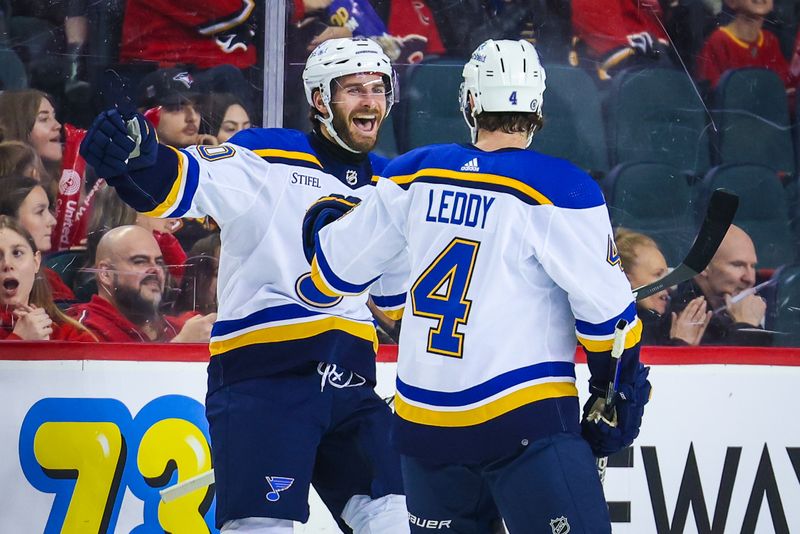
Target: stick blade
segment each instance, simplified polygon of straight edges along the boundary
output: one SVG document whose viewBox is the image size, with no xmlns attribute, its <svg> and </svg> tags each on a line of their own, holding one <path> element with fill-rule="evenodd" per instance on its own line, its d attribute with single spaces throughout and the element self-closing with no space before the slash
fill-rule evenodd
<svg viewBox="0 0 800 534">
<path fill-rule="evenodd" d="M 703 271 L 711 260 L 732 223 L 738 207 L 739 199 L 737 195 L 724 189 L 716 189 L 712 194 L 709 202 L 705 218 L 698 233 L 697 237 L 683 263 L 697 274 Z"/>
<path fill-rule="evenodd" d="M 691 248 L 684 261 L 665 277 L 650 284 L 637 288 L 633 291 L 636 301 L 641 300 L 670 287 L 681 283 L 695 276 L 704 270 L 710 262 L 733 221 L 738 205 L 738 196 L 723 189 L 717 189 L 712 193 L 703 223 Z"/>
</svg>

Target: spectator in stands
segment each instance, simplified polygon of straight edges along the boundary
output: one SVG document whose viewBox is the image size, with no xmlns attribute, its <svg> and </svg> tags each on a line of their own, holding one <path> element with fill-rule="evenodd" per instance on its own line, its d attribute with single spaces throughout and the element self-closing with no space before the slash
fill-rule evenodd
<svg viewBox="0 0 800 534">
<path fill-rule="evenodd" d="M 41 159 L 32 146 L 25 142 L 12 140 L 0 142 L 0 177 L 15 175 L 26 176 L 32 178 L 45 185 L 45 189 L 48 189 L 47 185 L 51 183 L 51 178 L 45 169 Z"/>
<path fill-rule="evenodd" d="M 151 231 L 156 239 L 170 273 L 179 280 L 183 272 L 186 254 L 173 234 L 181 226 L 181 219 L 159 219 L 140 214 L 121 200 L 114 189 L 104 184 L 97 192 L 87 227 L 86 252 L 83 264 L 79 268 L 85 271 L 77 276 L 76 294 L 80 300 L 85 301 L 97 292 L 94 276 L 91 272 L 96 262 L 97 245 L 104 234 L 113 228 L 135 224 Z"/>
<path fill-rule="evenodd" d="M 631 67 L 648 67 L 662 65 L 673 66 L 669 39 L 663 25 L 664 13 L 659 0 L 611 0 L 600 2 L 596 0 L 572 0 L 572 20 L 575 37 L 575 53 L 570 60 L 577 67 L 582 51 L 595 69 L 600 80 L 607 80 L 618 70 Z"/>
<path fill-rule="evenodd" d="M 174 317 L 163 314 L 160 310 L 165 287 L 166 273 L 162 254 L 152 233 L 136 225 L 129 225 L 110 229 L 100 240 L 97 247 L 95 268 L 99 294 L 93 296 L 89 303 L 73 306 L 68 312 L 102 340 L 118 342 L 188 342 L 207 343 L 216 314 Z"/>
<path fill-rule="evenodd" d="M 726 5 L 736 14 L 730 23 L 715 30 L 707 40 L 697 59 L 696 79 L 709 84 L 710 88 L 716 87 L 722 75 L 728 70 L 747 67 L 756 67 L 770 69 L 776 72 L 791 93 L 788 63 L 782 53 L 776 36 L 763 28 L 765 18 L 773 9 L 773 0 L 725 0 Z"/>
<path fill-rule="evenodd" d="M 203 119 L 201 128 L 201 132 L 215 137 L 219 143 L 224 143 L 237 132 L 251 127 L 251 120 L 242 102 L 234 95 L 227 93 L 211 93 L 202 98 L 201 105 Z"/>
<path fill-rule="evenodd" d="M 679 312 L 700 295 L 706 298 L 709 308 L 713 311 L 713 315 L 701 340 L 701 344 L 720 345 L 741 345 L 754 346 L 771 344 L 771 335 L 763 330 L 766 308 L 765 300 L 752 291 L 756 280 L 755 271 L 757 260 L 754 244 L 748 234 L 733 224 L 728 231 L 719 248 L 706 269 L 692 280 L 680 285 L 673 297 L 673 310 Z"/>
<path fill-rule="evenodd" d="M 153 61 L 164 67 L 191 64 L 200 69 L 206 69 L 227 63 L 241 70 L 251 67 L 256 63 L 257 55 L 254 43 L 256 18 L 254 14 L 256 3 L 251 0 L 220 0 L 200 4 L 190 0 L 127 0 L 122 30 L 122 41 L 120 45 L 120 61 L 124 63 L 135 61 Z"/>
<path fill-rule="evenodd" d="M 138 104 L 142 107 L 141 111 L 154 110 L 146 113 L 156 127 L 160 142 L 179 148 L 200 144 L 217 144 L 217 140 L 199 133 L 201 118 L 198 105 L 199 93 L 193 76 L 183 69 L 160 69 L 145 76 L 139 84 Z"/>
<path fill-rule="evenodd" d="M 51 237 L 56 221 L 50 210 L 50 204 L 48 196 L 43 187 L 34 179 L 22 176 L 13 176 L 2 179 L 0 190 L 0 215 L 5 215 L 16 218 L 25 229 L 30 233 L 34 240 L 38 251 L 45 254 L 52 249 Z M 52 290 L 54 300 L 58 302 L 75 300 L 75 296 L 70 288 L 66 286 L 57 273 L 51 269 L 45 267 L 43 270 Z"/>
<path fill-rule="evenodd" d="M 42 258 L 35 241 L 28 231 L 13 218 L 5 215 L 0 215 L 0 339 L 9 340 L 36 340 L 97 341 L 95 337 L 81 325 L 64 315 L 53 302 L 49 286 L 45 278 L 37 275 L 40 271 Z"/>
<path fill-rule="evenodd" d="M 193 311 L 203 314 L 217 312 L 217 282 L 220 247 L 221 243 L 219 233 L 215 232 L 196 242 L 189 254 L 184 275 L 178 296 L 173 306 L 173 313 L 178 314 Z"/>
<path fill-rule="evenodd" d="M 669 310 L 670 299 L 667 289 L 637 302 L 637 313 L 643 325 L 642 343 L 648 345 L 698 345 L 707 327 L 712 315 L 703 296 L 699 296 L 690 301 L 680 314 Z M 666 260 L 653 239 L 646 235 L 619 227 L 615 233 L 615 240 L 625 273 L 633 288 L 637 288 L 653 282 L 665 276 L 668 272 Z"/>
<path fill-rule="evenodd" d="M 38 90 L 7 91 L 0 93 L 0 141 L 8 141 L 13 140 L 26 142 L 32 146 L 43 162 L 50 177 L 59 177 L 61 173 L 62 147 L 61 124 L 57 121 L 53 102 L 49 95 L 39 91 Z M 55 180 L 45 184 L 46 189 L 54 196 L 57 184 Z"/>
</svg>

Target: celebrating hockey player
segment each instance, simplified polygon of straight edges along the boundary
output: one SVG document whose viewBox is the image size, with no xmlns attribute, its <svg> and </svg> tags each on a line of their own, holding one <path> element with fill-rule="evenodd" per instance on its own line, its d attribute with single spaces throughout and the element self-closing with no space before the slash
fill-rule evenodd
<svg viewBox="0 0 800 534">
<path fill-rule="evenodd" d="M 545 75 L 534 47 L 526 41 L 488 41 L 477 48 L 464 68 L 460 101 L 474 144 L 450 144 L 419 148 L 390 162 L 371 196 L 333 223 L 331 198 L 319 202 L 330 206 L 326 220 L 318 221 L 319 210 L 313 205 L 304 222 L 304 240 L 314 282 L 325 295 L 356 294 L 371 286 L 376 303 L 395 315 L 404 304 L 400 337 L 394 439 L 400 452 L 412 533 L 446 528 L 459 533 L 485 532 L 486 518 L 474 513 L 479 499 L 489 491 L 511 533 L 549 533 L 595 534 L 611 532 L 608 512 L 594 459 L 627 447 L 637 435 L 649 393 L 648 370 L 639 363 L 640 326 L 629 283 L 620 268 L 606 207 L 598 186 L 587 174 L 565 161 L 525 149 L 541 125 Z M 605 411 L 604 400 L 612 374 L 610 352 L 618 319 L 627 320 L 614 410 Z M 588 357 L 591 394 L 581 419 L 575 375 L 576 334 Z M 405 276 L 398 272 L 398 263 L 407 266 Z M 315 240 L 312 229 L 322 227 Z"/>
<path fill-rule="evenodd" d="M 207 407 L 216 482 L 216 524 L 224 532 L 292 533 L 294 521 L 308 520 L 308 491 L 312 483 L 343 531 L 359 534 L 389 534 L 409 532 L 398 454 L 388 445 L 391 411 L 374 391 L 377 336 L 364 296 L 329 297 L 316 290 L 298 236 L 305 209 L 324 192 L 369 196 L 374 190 L 371 177 L 382 170 L 386 162 L 368 152 L 375 146 L 380 126 L 392 107 L 393 69 L 378 44 L 366 39 L 334 39 L 317 46 L 308 60 L 302 77 L 316 127 L 310 134 L 284 129 L 248 129 L 219 146 L 195 146 L 180 150 L 157 143 L 148 122 L 139 114 L 123 118 L 117 110 L 106 111 L 97 118 L 83 143 L 82 154 L 132 207 L 156 217 L 212 217 L 220 225 L 222 241 L 218 283 L 219 315 L 211 333 Z"/>
</svg>

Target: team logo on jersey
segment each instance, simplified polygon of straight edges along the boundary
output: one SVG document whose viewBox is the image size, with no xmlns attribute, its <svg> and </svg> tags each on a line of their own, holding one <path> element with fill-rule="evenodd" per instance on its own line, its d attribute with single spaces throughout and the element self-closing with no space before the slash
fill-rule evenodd
<svg viewBox="0 0 800 534">
<path fill-rule="evenodd" d="M 467 171 L 476 172 L 480 171 L 477 158 L 474 158 L 463 164 L 460 170 L 463 171 Z"/>
<path fill-rule="evenodd" d="M 354 185 L 357 183 L 358 179 L 358 174 L 356 170 L 351 169 L 346 171 L 346 182 L 350 185 Z"/>
<path fill-rule="evenodd" d="M 280 492 L 284 491 L 291 487 L 295 479 L 286 477 L 281 477 L 273 476 L 275 477 L 266 476 L 265 478 L 271 489 L 271 491 L 266 494 L 266 499 L 271 502 L 277 502 L 280 498 Z"/>
<path fill-rule="evenodd" d="M 606 261 L 612 266 L 619 266 L 622 271 L 621 259 L 614 241 L 610 235 L 608 235 L 608 242 L 607 257 Z"/>
<path fill-rule="evenodd" d="M 550 520 L 550 526 L 553 534 L 567 534 L 571 531 L 570 526 L 566 517 L 563 516 Z"/>
</svg>

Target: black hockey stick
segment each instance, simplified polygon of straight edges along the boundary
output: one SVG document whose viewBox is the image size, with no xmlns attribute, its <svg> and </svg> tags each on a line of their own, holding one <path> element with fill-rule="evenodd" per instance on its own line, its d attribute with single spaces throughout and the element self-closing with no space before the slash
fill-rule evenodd
<svg viewBox="0 0 800 534">
<path fill-rule="evenodd" d="M 690 250 L 683 262 L 664 277 L 652 283 L 639 287 L 633 291 L 636 301 L 641 300 L 665 289 L 689 280 L 704 270 L 713 257 L 733 220 L 737 209 L 739 200 L 737 195 L 722 189 L 716 189 L 712 194 L 709 202 L 705 218 Z"/>
</svg>

